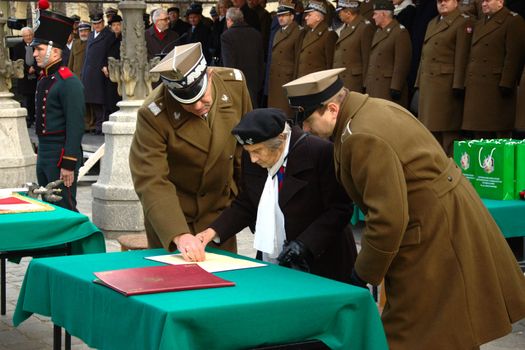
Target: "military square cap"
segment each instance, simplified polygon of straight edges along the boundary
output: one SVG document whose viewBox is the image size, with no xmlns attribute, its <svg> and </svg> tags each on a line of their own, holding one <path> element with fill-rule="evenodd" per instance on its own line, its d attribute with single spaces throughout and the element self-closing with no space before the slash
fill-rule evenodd
<svg viewBox="0 0 525 350">
<path fill-rule="evenodd" d="M 286 114 L 282 110 L 274 108 L 262 108 L 258 109 L 255 109 L 245 114 L 237 126 L 231 132 L 241 145 L 251 145 L 266 141 L 277 136 L 283 132 L 287 118 Z"/>
<path fill-rule="evenodd" d="M 343 9 L 355 9 L 359 8 L 360 4 L 363 1 L 361 0 L 338 0 L 337 6 L 336 9 L 337 12 L 341 11 Z"/>
<path fill-rule="evenodd" d="M 317 11 L 325 15 L 327 14 L 327 10 L 325 4 L 322 2 L 314 0 L 311 0 L 308 5 L 306 9 L 305 8 L 304 13 L 312 12 L 313 11 Z"/>
<path fill-rule="evenodd" d="M 118 12 L 118 10 L 112 7 L 108 7 L 105 12 L 106 15 L 116 15 Z"/>
<path fill-rule="evenodd" d="M 373 7 L 374 10 L 381 10 L 394 11 L 394 6 L 391 0 L 375 0 Z"/>
<path fill-rule="evenodd" d="M 207 65 L 206 60 L 203 56 L 201 42 L 177 46 L 154 67 L 149 71 L 152 73 L 159 73 L 163 83 L 168 89 L 172 96 L 179 102 L 183 104 L 192 104 L 198 101 L 204 94 L 208 85 L 208 78 L 206 73 Z"/>
<path fill-rule="evenodd" d="M 68 38 L 73 29 L 74 19 L 65 16 L 55 12 L 44 10 L 38 10 L 35 25 L 33 29 L 34 33 L 34 37 L 31 46 L 36 46 L 40 44 L 45 44 L 62 49 L 65 47 Z"/>
<path fill-rule="evenodd" d="M 102 22 L 104 20 L 103 15 L 103 13 L 93 13 L 95 14 L 91 14 L 90 17 L 91 23 L 94 24 Z"/>
<path fill-rule="evenodd" d="M 347 68 L 338 68 L 322 71 L 314 72 L 283 85 L 288 97 L 290 106 L 298 111 L 296 121 L 300 123 L 307 119 L 314 111 L 320 107 L 328 100 L 337 94 L 343 87 L 343 83 L 338 75 Z"/>
<path fill-rule="evenodd" d="M 279 3 L 279 5 L 276 12 L 277 15 L 290 14 L 288 13 L 294 14 L 295 12 L 295 6 L 292 0 L 280 0 Z"/>
</svg>

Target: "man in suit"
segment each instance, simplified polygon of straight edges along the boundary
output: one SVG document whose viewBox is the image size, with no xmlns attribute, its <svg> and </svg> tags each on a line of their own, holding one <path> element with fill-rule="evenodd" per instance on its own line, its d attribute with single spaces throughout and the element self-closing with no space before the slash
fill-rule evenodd
<svg viewBox="0 0 525 350">
<path fill-rule="evenodd" d="M 188 21 L 191 27 L 187 30 L 187 35 L 184 41 L 186 43 L 201 43 L 203 53 L 205 57 L 208 64 L 212 64 L 212 53 L 210 49 L 212 48 L 212 39 L 211 27 L 204 24 L 202 14 L 202 7 L 200 4 L 194 3 L 187 9 L 186 16 Z"/>
<path fill-rule="evenodd" d="M 167 11 L 161 8 L 160 8 L 153 11 L 152 15 L 153 25 L 145 31 L 145 36 L 148 60 L 161 53 L 166 54 L 172 50 L 177 43 L 176 41 L 178 37 L 177 31 L 169 30 L 169 19 Z"/>
<path fill-rule="evenodd" d="M 432 135 L 415 117 L 395 103 L 346 90 L 338 76 L 342 68 L 309 75 L 285 85 L 291 105 L 300 107 L 303 112 L 300 116 L 305 131 L 332 138 L 334 142 L 335 174 L 349 196 L 365 214 L 365 227 L 351 280 L 353 284 L 365 287 L 367 283 L 378 285 L 384 279 L 387 301 L 381 315 L 390 350 L 423 349 L 427 350 L 457 349 L 477 349 L 482 344 L 505 335 L 511 331 L 511 324 L 525 317 L 525 279 L 502 233 L 472 186 L 452 159 L 448 158 Z"/>
<path fill-rule="evenodd" d="M 419 87 L 419 119 L 433 134 L 449 156 L 453 154 L 453 141 L 459 139 L 463 110 L 463 102 L 465 86 L 465 76 L 473 30 L 473 24 L 469 17 L 460 13 L 457 0 L 438 0 L 437 5 L 439 16 L 430 22 L 427 29 L 424 42 L 416 87 Z"/>
<path fill-rule="evenodd" d="M 36 108 L 36 132 L 39 142 L 37 162 L 37 175 L 38 183 L 44 186 L 50 182 L 61 179 L 64 183 L 59 186 L 62 199 L 55 204 L 70 210 L 76 211 L 76 183 L 79 169 L 82 163 L 82 151 L 81 144 L 83 133 L 83 121 L 85 110 L 83 87 L 79 79 L 66 67 L 61 64 L 62 51 L 72 30 L 74 20 L 54 12 L 39 10 L 39 23 L 32 44 L 34 51 L 33 55 L 37 64 L 42 70 L 37 86 L 35 102 Z"/>
<path fill-rule="evenodd" d="M 411 47 L 410 36 L 408 32 L 393 16 L 394 6 L 390 0 L 375 0 L 374 5 L 374 20 L 378 28 L 374 34 L 365 84 L 366 92 L 372 97 L 376 97 L 390 100 L 399 104 L 404 107 L 408 107 L 408 90 L 407 79 L 410 67 L 411 51 Z"/>
<path fill-rule="evenodd" d="M 271 48 L 272 52 L 269 75 L 268 100 L 268 106 L 278 108 L 284 111 L 289 117 L 293 116 L 292 111 L 289 107 L 287 98 L 282 85 L 293 80 L 295 67 L 298 57 L 299 50 L 301 43 L 301 29 L 294 20 L 295 6 L 291 0 L 281 0 L 276 14 L 280 28 L 275 34 Z"/>
<path fill-rule="evenodd" d="M 82 69 L 81 80 L 84 86 L 85 100 L 88 110 L 95 122 L 95 134 L 102 135 L 102 124 L 105 120 L 105 90 L 107 79 L 102 70 L 104 64 L 107 41 L 113 39 L 114 35 L 105 25 L 102 13 L 98 13 L 91 16 L 91 21 L 93 29 L 89 36 L 86 46 L 84 64 Z"/>
<path fill-rule="evenodd" d="M 150 247 L 163 247 L 169 251 L 179 249 L 185 257 L 197 260 L 204 260 L 204 250 L 201 241 L 193 236 L 209 226 L 231 202 L 238 193 L 241 149 L 230 132 L 244 114 L 251 110 L 251 101 L 242 72 L 236 69 L 216 67 L 208 68 L 199 43 L 175 46 L 174 53 L 164 58 L 151 72 L 160 73 L 162 84 L 149 95 L 138 112 L 137 125 L 130 151 L 130 168 L 135 189 L 144 209 L 145 227 Z M 222 243 L 222 249 L 236 251 L 236 240 Z"/>
<path fill-rule="evenodd" d="M 261 33 L 256 30 L 244 22 L 243 14 L 238 8 L 232 7 L 226 11 L 226 23 L 228 28 L 221 36 L 221 44 L 222 62 L 224 67 L 236 68 L 241 70 L 244 74 L 251 98 L 253 107 L 257 107 L 259 94 L 261 90 L 264 71 L 261 67 L 263 67 L 263 45 Z"/>
<path fill-rule="evenodd" d="M 32 28 L 26 27 L 21 29 L 22 41 L 13 47 L 11 59 L 14 60 L 22 59 L 24 62 L 24 77 L 17 80 L 17 92 L 23 96 L 22 106 L 27 109 L 26 123 L 28 128 L 32 126 L 35 121 L 35 93 L 37 82 L 37 77 L 40 71 L 40 70 L 33 56 L 33 47 L 30 45 L 33 39 L 34 34 Z"/>
<path fill-rule="evenodd" d="M 190 27 L 190 25 L 186 22 L 180 19 L 180 9 L 177 7 L 170 7 L 167 11 L 169 18 L 169 28 L 177 33 L 179 37 L 186 33 Z"/>
<path fill-rule="evenodd" d="M 328 69 L 332 67 L 333 61 L 335 44 L 338 38 L 336 33 L 332 31 L 324 20 L 327 12 L 325 3 L 314 0 L 311 0 L 304 12 L 306 27 L 303 33 L 303 37 L 298 59 L 296 71 L 296 77 L 300 77 L 316 71 Z"/>
<path fill-rule="evenodd" d="M 517 84 L 519 80 L 525 52 L 522 38 L 525 36 L 525 22 L 520 16 L 504 7 L 504 0 L 487 0 L 482 3 L 484 18 L 476 22 L 471 45 L 465 85 L 466 89 L 462 129 L 472 131 L 475 138 L 493 138 L 510 137 L 515 124 L 516 100 Z"/>
<path fill-rule="evenodd" d="M 196 236 L 202 237 L 204 245 L 213 240 L 223 242 L 247 226 L 255 230 L 254 246 L 258 251 L 258 257 L 265 261 L 279 264 L 348 283 L 357 251 L 351 230 L 346 228 L 352 212 L 350 201 L 336 181 L 333 162 L 333 143 L 305 133 L 298 127 L 290 127 L 286 121 L 288 117 L 279 109 L 269 108 L 254 110 L 246 114 L 232 132 L 244 149 L 242 157 L 242 188 L 240 194 L 224 212 L 205 230 Z"/>
<path fill-rule="evenodd" d="M 347 68 L 341 75 L 345 87 L 352 91 L 363 92 L 364 88 L 364 81 L 367 71 L 371 45 L 375 27 L 366 19 L 360 15 L 360 2 L 356 0 L 339 0 L 336 11 L 344 25 L 335 46 L 334 61 L 333 68 Z"/>
</svg>

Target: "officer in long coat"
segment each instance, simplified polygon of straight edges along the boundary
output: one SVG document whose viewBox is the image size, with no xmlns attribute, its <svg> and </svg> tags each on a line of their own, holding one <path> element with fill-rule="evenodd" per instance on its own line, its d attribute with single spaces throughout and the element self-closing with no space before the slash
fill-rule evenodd
<svg viewBox="0 0 525 350">
<path fill-rule="evenodd" d="M 83 87 L 79 79 L 66 67 L 62 66 L 62 51 L 73 28 L 74 20 L 54 12 L 39 10 L 38 26 L 32 43 L 35 59 L 42 72 L 38 80 L 35 99 L 36 111 L 36 131 L 39 143 L 37 159 L 37 177 L 39 184 L 44 186 L 53 181 L 61 179 L 64 183 L 60 187 L 62 200 L 54 204 L 76 212 L 76 182 L 79 169 L 82 163 L 82 156 L 81 142 L 83 134 L 83 121 L 85 110 Z"/>
<path fill-rule="evenodd" d="M 522 39 L 525 35 L 525 21 L 518 15 L 503 7 L 503 0 L 497 0 L 490 3 L 486 3 L 483 8 L 485 14 L 484 18 L 476 22 L 471 45 L 470 54 L 465 85 L 466 89 L 462 129 L 474 131 L 474 136 L 487 138 L 500 137 L 509 137 L 514 127 L 516 106 L 516 88 L 519 80 L 525 52 Z"/>
<path fill-rule="evenodd" d="M 230 132 L 244 114 L 251 110 L 251 101 L 242 72 L 235 69 L 215 67 L 208 69 L 199 43 L 178 46 L 151 71 L 160 73 L 162 82 L 148 97 L 138 112 L 137 126 L 130 150 L 130 167 L 135 189 L 144 209 L 146 233 L 150 247 L 163 247 L 170 252 L 177 248 L 187 257 L 201 261 L 204 257 L 203 245 L 192 235 L 208 227 L 231 202 L 238 192 L 237 182 L 240 169 L 240 155 L 242 150 Z M 236 251 L 236 244 L 234 239 L 221 245 L 225 249 Z"/>
<path fill-rule="evenodd" d="M 336 43 L 335 48 L 333 68 L 346 68 L 341 77 L 345 86 L 352 91 L 364 92 L 364 82 L 368 65 L 372 40 L 375 28 L 370 21 L 360 15 L 360 2 L 356 0 L 339 0 L 336 10 L 344 26 Z"/>
<path fill-rule="evenodd" d="M 316 134 L 328 134 L 333 138 L 336 175 L 348 194 L 365 214 L 365 227 L 351 282 L 363 286 L 367 283 L 377 285 L 384 279 L 387 301 L 382 314 L 383 324 L 391 350 L 423 349 L 428 350 L 459 349 L 475 349 L 482 344 L 505 335 L 512 330 L 511 324 L 525 317 L 525 278 L 501 232 L 472 186 L 426 128 L 406 110 L 391 102 L 346 90 L 337 76 L 340 68 L 312 74 L 285 85 L 291 105 L 303 107 L 303 129 Z"/>
<path fill-rule="evenodd" d="M 324 20 L 327 13 L 326 7 L 324 3 L 312 0 L 304 11 L 306 27 L 303 31 L 303 37 L 298 59 L 295 77 L 300 77 L 313 72 L 331 68 L 333 63 L 333 59 L 335 44 L 338 38 L 336 33 L 332 31 Z"/>
<path fill-rule="evenodd" d="M 348 283 L 356 255 L 355 243 L 351 230 L 346 228 L 351 215 L 351 202 L 335 179 L 333 160 L 333 143 L 305 133 L 297 126 L 291 127 L 286 123 L 287 115 L 279 109 L 268 108 L 254 110 L 246 114 L 232 132 L 244 148 L 242 159 L 242 187 L 240 194 L 209 228 L 198 235 L 203 235 L 205 244 L 213 239 L 225 240 L 246 227 L 254 228 L 255 234 L 254 244 L 263 260 L 309 272 Z M 277 193 L 272 190 L 278 188 Z"/>
<path fill-rule="evenodd" d="M 80 22 L 78 28 L 79 38 L 74 38 L 68 63 L 68 67 L 80 80 L 85 57 L 85 51 L 87 42 L 91 29 L 91 24 L 84 22 Z"/>
<path fill-rule="evenodd" d="M 378 27 L 373 37 L 369 62 L 365 84 L 366 92 L 372 97 L 377 97 L 393 101 L 405 107 L 408 105 L 408 92 L 407 79 L 411 62 L 411 47 L 410 36 L 408 32 L 397 20 L 393 18 L 394 5 L 388 0 L 375 0 L 374 7 L 374 18 L 375 22 Z"/>
<path fill-rule="evenodd" d="M 288 116 L 292 117 L 292 112 L 289 107 L 287 98 L 282 85 L 293 80 L 295 67 L 298 57 L 299 50 L 301 43 L 300 37 L 302 28 L 294 21 L 295 6 L 291 0 L 284 0 L 280 2 L 276 15 L 279 22 L 280 29 L 275 34 L 271 48 L 271 59 L 269 75 L 268 100 L 268 106 L 282 109 Z"/>
<path fill-rule="evenodd" d="M 460 132 L 463 110 L 463 102 L 465 86 L 465 75 L 473 29 L 473 24 L 468 16 L 460 13 L 457 0 L 445 1 L 437 0 L 439 16 L 432 20 L 429 24 L 426 32 L 416 84 L 420 90 L 419 97 L 419 119 L 434 135 L 448 155 L 452 155 L 453 141 L 460 138 Z"/>
</svg>

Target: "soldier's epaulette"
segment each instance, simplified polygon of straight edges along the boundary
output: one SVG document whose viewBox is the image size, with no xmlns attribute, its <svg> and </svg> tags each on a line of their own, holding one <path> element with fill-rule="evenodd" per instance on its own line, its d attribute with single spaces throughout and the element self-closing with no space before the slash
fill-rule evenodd
<svg viewBox="0 0 525 350">
<path fill-rule="evenodd" d="M 471 17 L 467 14 L 463 13 L 461 15 L 465 18 L 467 19 Z"/>
<path fill-rule="evenodd" d="M 511 11 L 509 11 L 512 16 L 517 16 L 518 14 L 518 13 Z"/>
<path fill-rule="evenodd" d="M 405 27 L 405 25 L 404 27 L 401 23 L 399 26 L 401 30 L 407 29 Z"/>
<path fill-rule="evenodd" d="M 58 73 L 61 77 L 61 78 L 65 80 L 66 79 L 70 78 L 74 76 L 74 73 L 67 67 L 63 66 L 58 69 Z"/>
<path fill-rule="evenodd" d="M 364 23 L 368 25 L 372 23 L 368 20 L 366 19 L 365 18 Z"/>
<path fill-rule="evenodd" d="M 222 79 L 228 81 L 241 81 L 245 80 L 243 74 L 239 69 L 222 67 L 212 67 L 213 71 L 217 74 L 221 76 Z"/>
<path fill-rule="evenodd" d="M 300 25 L 298 25 L 299 30 L 304 30 L 304 27 Z"/>
</svg>

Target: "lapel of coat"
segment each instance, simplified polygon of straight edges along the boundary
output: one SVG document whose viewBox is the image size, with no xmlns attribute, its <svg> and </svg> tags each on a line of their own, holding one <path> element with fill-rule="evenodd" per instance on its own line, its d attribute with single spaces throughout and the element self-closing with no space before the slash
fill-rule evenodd
<svg viewBox="0 0 525 350">
<path fill-rule="evenodd" d="M 393 30 L 394 26 L 398 24 L 398 22 L 394 19 L 388 26 L 382 29 L 378 28 L 373 38 L 372 45 L 372 47 L 374 47 L 387 38 Z"/>
<path fill-rule="evenodd" d="M 436 35 L 449 28 L 460 14 L 459 9 L 456 9 L 451 13 L 447 16 L 440 20 L 439 21 L 440 16 L 438 16 L 429 23 L 427 31 L 425 37 L 424 42 L 427 42 L 431 38 Z"/>
<path fill-rule="evenodd" d="M 351 23 L 345 25 L 345 27 L 341 32 L 339 37 L 336 43 L 336 45 L 338 44 L 349 36 L 354 33 L 357 28 L 360 24 L 362 18 L 361 16 L 357 16 Z"/>
<path fill-rule="evenodd" d="M 501 26 L 505 19 L 509 11 L 505 8 L 503 8 L 495 14 L 492 18 L 485 22 L 485 18 L 480 19 L 473 33 L 472 43 L 473 45 L 479 41 L 482 38 L 487 35 L 496 30 Z"/>
<path fill-rule="evenodd" d="M 297 177 L 297 175 L 306 170 L 314 168 L 307 150 L 308 146 L 308 137 L 304 138 L 292 149 L 295 143 L 304 132 L 297 127 L 293 127 L 292 130 L 290 142 L 290 150 L 285 171 L 285 176 L 283 181 L 282 188 L 279 194 L 279 204 L 281 208 L 284 208 L 291 198 L 299 191 L 307 185 L 307 181 L 302 180 Z"/>
<path fill-rule="evenodd" d="M 282 28 L 279 29 L 275 35 L 274 41 L 272 45 L 272 47 L 274 47 L 278 45 L 278 44 L 289 36 L 297 25 L 295 22 L 291 22 L 285 30 L 282 30 Z"/>
<path fill-rule="evenodd" d="M 307 47 L 311 45 L 319 39 L 327 28 L 327 24 L 323 22 L 321 22 L 313 31 L 309 29 L 308 28 L 302 44 L 301 49 L 303 50 Z"/>
</svg>

